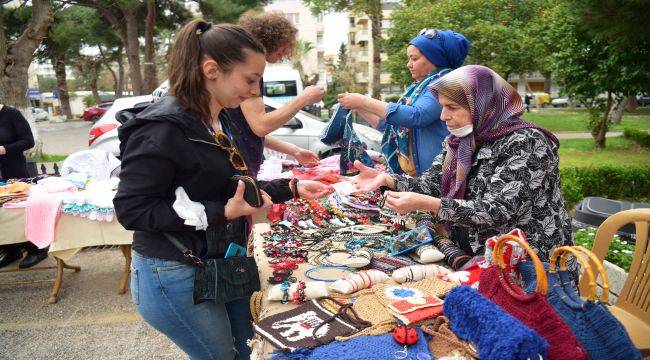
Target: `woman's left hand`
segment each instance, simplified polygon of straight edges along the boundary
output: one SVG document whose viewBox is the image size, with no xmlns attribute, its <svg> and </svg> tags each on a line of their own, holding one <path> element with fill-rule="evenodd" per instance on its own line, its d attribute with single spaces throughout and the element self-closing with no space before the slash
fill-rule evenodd
<svg viewBox="0 0 650 360">
<path fill-rule="evenodd" d="M 342 93 L 338 95 L 338 101 L 344 108 L 349 109 L 355 109 L 363 107 L 367 99 L 367 97 L 361 94 L 355 93 Z"/>
<path fill-rule="evenodd" d="M 317 199 L 322 198 L 328 195 L 335 190 L 330 186 L 317 181 L 305 180 L 300 180 L 297 185 L 298 187 L 298 194 L 301 198 L 308 199 Z"/>
<path fill-rule="evenodd" d="M 316 165 L 320 160 L 318 156 L 313 152 L 309 150 L 300 148 L 292 155 L 301 165 L 308 167 L 312 167 Z"/>
<path fill-rule="evenodd" d="M 418 210 L 431 211 L 429 212 L 437 213 L 440 206 L 440 200 L 437 198 L 413 192 L 400 192 L 386 191 L 387 197 L 385 203 L 389 208 L 401 214 L 412 212 Z"/>
</svg>

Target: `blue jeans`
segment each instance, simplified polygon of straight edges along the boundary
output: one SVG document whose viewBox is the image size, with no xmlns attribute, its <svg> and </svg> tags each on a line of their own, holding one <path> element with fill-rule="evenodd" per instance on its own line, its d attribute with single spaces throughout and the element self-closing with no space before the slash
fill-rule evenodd
<svg viewBox="0 0 650 360">
<path fill-rule="evenodd" d="M 193 289 L 195 268 L 180 262 L 145 256 L 133 251 L 131 270 L 131 290 L 132 300 L 140 314 L 146 322 L 168 337 L 192 359 L 217 359 L 222 360 L 250 358 L 250 350 L 246 344 L 246 340 L 251 338 L 253 334 L 248 298 L 238 300 L 223 304 L 207 301 L 197 305 L 193 305 Z"/>
</svg>

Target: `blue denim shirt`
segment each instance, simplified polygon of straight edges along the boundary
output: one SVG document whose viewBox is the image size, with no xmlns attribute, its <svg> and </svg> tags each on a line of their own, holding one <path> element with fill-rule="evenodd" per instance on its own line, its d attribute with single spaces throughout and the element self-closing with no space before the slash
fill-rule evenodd
<svg viewBox="0 0 650 360">
<path fill-rule="evenodd" d="M 415 101 L 412 105 L 403 105 L 395 103 L 388 103 L 385 120 L 381 120 L 378 125 L 378 130 L 384 130 L 386 123 L 396 125 L 403 126 L 412 129 L 414 134 L 413 153 L 416 171 L 416 175 L 420 175 L 432 166 L 434 158 L 441 152 L 443 140 L 450 134 L 445 123 L 440 118 L 442 107 L 427 88 Z"/>
</svg>

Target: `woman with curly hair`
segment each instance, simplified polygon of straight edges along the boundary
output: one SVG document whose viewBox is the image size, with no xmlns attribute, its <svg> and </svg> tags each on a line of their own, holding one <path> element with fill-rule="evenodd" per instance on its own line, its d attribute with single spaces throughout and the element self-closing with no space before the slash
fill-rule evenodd
<svg viewBox="0 0 650 360">
<path fill-rule="evenodd" d="M 308 86 L 291 101 L 282 107 L 267 113 L 265 107 L 262 96 L 252 98 L 243 102 L 240 108 L 229 110 L 229 114 L 235 123 L 239 125 L 237 135 L 241 142 L 241 147 L 245 149 L 243 155 L 252 171 L 256 172 L 263 159 L 263 151 L 264 147 L 293 156 L 297 160 L 302 164 L 314 163 L 319 160 L 317 155 L 310 151 L 285 142 L 268 135 L 279 128 L 292 118 L 304 107 L 321 101 L 324 94 L 324 88 L 320 86 Z M 266 51 L 266 62 L 271 63 L 276 63 L 288 57 L 293 53 L 296 42 L 297 29 L 293 25 L 281 12 L 260 12 L 248 11 L 240 17 L 238 24 L 252 34 L 264 47 Z M 261 93 L 263 96 L 263 83 L 261 82 Z"/>
</svg>

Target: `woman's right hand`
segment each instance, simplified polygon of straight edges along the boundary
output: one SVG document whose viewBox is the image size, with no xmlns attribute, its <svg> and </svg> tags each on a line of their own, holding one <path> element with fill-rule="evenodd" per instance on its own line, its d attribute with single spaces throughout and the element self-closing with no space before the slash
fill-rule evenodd
<svg viewBox="0 0 650 360">
<path fill-rule="evenodd" d="M 362 164 L 360 161 L 356 160 L 354 163 L 354 167 L 359 170 L 359 174 L 351 179 L 351 183 L 355 186 L 358 192 L 366 192 L 375 190 L 382 186 L 388 185 L 387 174 L 379 171 L 373 168 L 368 167 Z"/>
<path fill-rule="evenodd" d="M 267 193 L 262 191 L 262 195 L 263 205 L 258 208 L 253 207 L 247 203 L 245 199 L 244 200 L 245 184 L 239 179 L 236 191 L 233 197 L 228 200 L 224 208 L 224 214 L 227 220 L 233 220 L 240 217 L 254 214 L 260 211 L 266 211 L 272 206 L 272 201 L 270 197 Z"/>
</svg>

